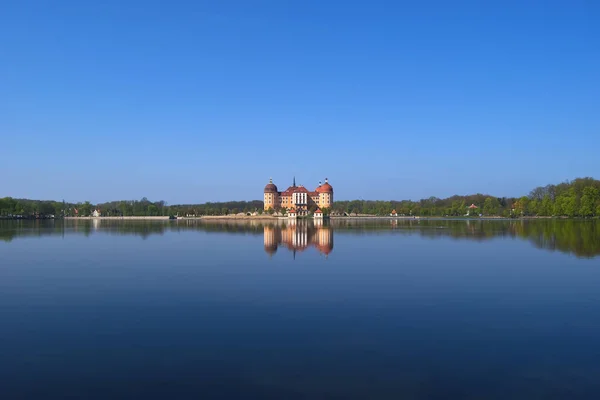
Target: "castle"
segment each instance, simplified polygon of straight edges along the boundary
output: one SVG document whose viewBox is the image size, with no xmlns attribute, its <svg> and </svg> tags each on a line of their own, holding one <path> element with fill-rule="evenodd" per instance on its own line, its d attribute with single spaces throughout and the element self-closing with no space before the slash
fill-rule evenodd
<svg viewBox="0 0 600 400">
<path fill-rule="evenodd" d="M 307 215 L 309 211 L 313 211 L 324 208 L 329 209 L 333 203 L 333 189 L 326 178 L 324 183 L 319 185 L 314 191 L 310 191 L 302 185 L 297 186 L 294 178 L 292 186 L 288 187 L 285 191 L 279 192 L 277 187 L 271 179 L 264 189 L 264 210 L 275 210 L 284 209 L 295 213 L 299 216 Z"/>
</svg>

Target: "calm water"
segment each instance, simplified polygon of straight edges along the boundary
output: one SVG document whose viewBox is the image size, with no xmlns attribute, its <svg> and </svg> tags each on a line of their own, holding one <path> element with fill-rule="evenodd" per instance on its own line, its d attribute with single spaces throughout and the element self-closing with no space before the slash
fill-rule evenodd
<svg viewBox="0 0 600 400">
<path fill-rule="evenodd" d="M 0 399 L 32 398 L 113 399 L 119 398 L 204 399 L 220 398 L 259 399 L 600 399 L 600 223 L 591 221 L 384 221 L 374 222 L 333 222 L 318 226 L 302 223 L 273 226 L 256 223 L 207 223 L 180 221 L 145 223 L 90 221 L 47 223 L 0 221 Z"/>
</svg>

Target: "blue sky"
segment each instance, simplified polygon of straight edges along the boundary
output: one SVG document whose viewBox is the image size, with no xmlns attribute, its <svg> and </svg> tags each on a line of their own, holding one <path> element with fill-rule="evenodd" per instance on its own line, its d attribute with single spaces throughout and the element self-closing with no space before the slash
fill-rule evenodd
<svg viewBox="0 0 600 400">
<path fill-rule="evenodd" d="M 262 189 L 271 176 L 280 187 L 288 186 L 295 174 L 299 183 L 311 187 L 328 176 L 338 199 L 412 199 L 478 192 L 510 196 L 524 195 L 534 187 L 587 175 L 600 178 L 600 5 L 593 1 L 432 1 L 414 2 L 392 1 L 160 1 L 51 2 L 26 0 L 0 4 L 0 196 L 99 202 L 120 199 L 165 199 L 169 204 L 262 198 Z"/>
</svg>

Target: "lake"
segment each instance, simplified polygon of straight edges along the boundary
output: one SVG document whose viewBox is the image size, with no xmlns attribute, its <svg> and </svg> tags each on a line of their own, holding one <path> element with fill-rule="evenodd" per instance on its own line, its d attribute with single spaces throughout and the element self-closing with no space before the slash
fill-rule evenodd
<svg viewBox="0 0 600 400">
<path fill-rule="evenodd" d="M 600 399 L 600 223 L 596 221 L 550 220 L 529 221 L 431 220 L 381 220 L 374 221 L 334 220 L 318 224 L 299 220 L 295 223 L 173 221 L 137 222 L 97 220 L 69 221 L 0 221 L 0 399 L 118 399 L 122 398 L 203 399 Z"/>
</svg>

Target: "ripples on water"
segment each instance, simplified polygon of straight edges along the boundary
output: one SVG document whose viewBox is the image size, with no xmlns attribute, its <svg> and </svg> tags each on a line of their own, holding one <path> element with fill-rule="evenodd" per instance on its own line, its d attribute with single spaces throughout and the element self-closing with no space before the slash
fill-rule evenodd
<svg viewBox="0 0 600 400">
<path fill-rule="evenodd" d="M 151 222 L 89 220 L 81 221 L 0 221 L 0 390 L 1 398 L 105 398 L 384 399 L 585 399 L 600 398 L 600 290 L 600 234 L 598 221 L 550 220 L 535 221 L 425 220 L 334 220 L 320 224 L 304 221 L 294 223 L 173 221 Z"/>
</svg>

